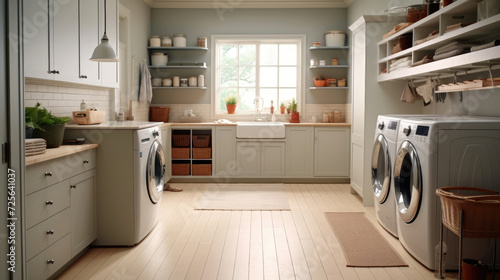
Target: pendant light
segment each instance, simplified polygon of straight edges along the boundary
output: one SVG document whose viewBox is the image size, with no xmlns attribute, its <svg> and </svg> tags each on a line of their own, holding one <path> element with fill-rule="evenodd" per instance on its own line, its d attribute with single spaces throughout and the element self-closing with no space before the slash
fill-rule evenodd
<svg viewBox="0 0 500 280">
<path fill-rule="evenodd" d="M 116 56 L 116 54 L 112 47 L 109 43 L 109 40 L 106 34 L 106 0 L 104 0 L 104 34 L 102 37 L 101 42 L 94 50 L 91 58 L 90 59 L 91 61 L 102 62 L 118 62 L 119 60 Z"/>
</svg>

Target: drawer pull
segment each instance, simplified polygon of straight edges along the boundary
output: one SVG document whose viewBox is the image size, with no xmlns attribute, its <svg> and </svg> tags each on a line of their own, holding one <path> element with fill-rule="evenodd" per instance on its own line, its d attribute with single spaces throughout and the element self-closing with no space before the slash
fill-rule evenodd
<svg viewBox="0 0 500 280">
<path fill-rule="evenodd" d="M 70 188 L 76 188 L 78 186 L 74 185 L 70 185 Z"/>
<path fill-rule="evenodd" d="M 50 260 L 47 260 L 47 264 L 53 264 L 56 262 L 52 259 L 48 259 Z"/>
<path fill-rule="evenodd" d="M 54 230 L 47 230 L 46 232 L 49 236 L 49 234 L 52 235 L 54 234 Z"/>
<path fill-rule="evenodd" d="M 46 205 L 53 205 L 53 201 L 46 201 Z"/>
<path fill-rule="evenodd" d="M 45 172 L 45 176 L 49 176 L 49 177 L 53 175 L 52 172 Z"/>
<path fill-rule="evenodd" d="M 88 164 L 89 162 L 89 160 L 84 160 L 83 162 L 84 164 Z"/>
</svg>

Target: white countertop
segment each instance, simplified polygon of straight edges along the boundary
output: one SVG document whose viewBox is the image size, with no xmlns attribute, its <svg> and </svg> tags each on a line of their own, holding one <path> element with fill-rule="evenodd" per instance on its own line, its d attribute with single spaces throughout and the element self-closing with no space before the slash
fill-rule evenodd
<svg viewBox="0 0 500 280">
<path fill-rule="evenodd" d="M 142 129 L 157 126 L 163 125 L 163 122 L 157 122 L 135 121 L 125 121 L 121 122 L 115 121 L 108 121 L 100 124 L 87 125 L 71 124 L 66 124 L 66 129 Z"/>
</svg>

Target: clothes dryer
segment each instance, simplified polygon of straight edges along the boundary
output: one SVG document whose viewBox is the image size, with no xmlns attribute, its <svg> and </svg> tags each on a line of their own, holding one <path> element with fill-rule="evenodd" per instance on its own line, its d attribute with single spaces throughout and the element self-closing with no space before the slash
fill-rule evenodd
<svg viewBox="0 0 500 280">
<path fill-rule="evenodd" d="M 496 118 L 432 116 L 434 117 L 416 117 L 412 119 L 404 119 L 400 121 L 397 144 L 398 148 L 393 171 L 398 222 L 397 224 L 399 240 L 409 253 L 429 269 L 436 269 L 436 253 L 439 247 L 439 232 L 441 220 L 441 209 L 440 202 L 435 192 L 437 188 L 449 186 L 465 186 L 485 188 L 500 191 L 500 120 Z M 471 258 L 488 262 L 494 253 L 493 240 L 466 239 L 464 243 L 463 258 Z M 445 269 L 458 269 L 458 238 L 446 229 L 444 239 L 447 249 Z"/>
</svg>

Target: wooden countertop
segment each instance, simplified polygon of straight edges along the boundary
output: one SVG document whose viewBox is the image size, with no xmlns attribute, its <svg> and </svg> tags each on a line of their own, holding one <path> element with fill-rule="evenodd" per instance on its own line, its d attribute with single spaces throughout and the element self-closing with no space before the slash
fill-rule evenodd
<svg viewBox="0 0 500 280">
<path fill-rule="evenodd" d="M 226 124 L 211 122 L 204 122 L 202 123 L 164 123 L 159 126 L 173 126 L 171 127 L 184 126 L 237 126 L 236 122 L 232 123 Z M 326 127 L 349 127 L 352 125 L 349 123 L 284 123 L 285 126 L 305 126 Z"/>
<path fill-rule="evenodd" d="M 46 149 L 46 152 L 43 154 L 25 157 L 25 164 L 26 166 L 46 161 L 66 156 L 80 152 L 96 148 L 100 145 L 96 144 L 83 144 L 81 145 L 63 145 L 57 148 Z"/>
</svg>

